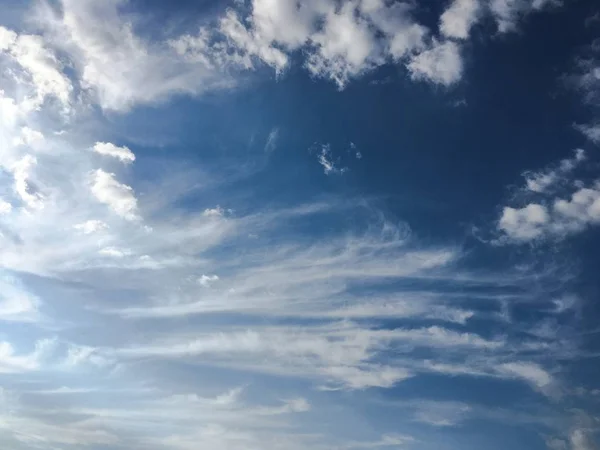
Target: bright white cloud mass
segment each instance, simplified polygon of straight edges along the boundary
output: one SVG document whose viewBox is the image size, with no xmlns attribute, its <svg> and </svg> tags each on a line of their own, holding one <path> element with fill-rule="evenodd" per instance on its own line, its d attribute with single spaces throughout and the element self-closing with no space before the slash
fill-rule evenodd
<svg viewBox="0 0 600 450">
<path fill-rule="evenodd" d="M 565 1 L 454 0 L 437 4 L 380 0 L 253 0 L 225 2 L 142 2 L 131 0 L 47 0 L 18 3 L 0 0 L 0 401 L 0 447 L 9 449 L 292 450 L 510 448 L 596 450 L 600 419 L 598 404 L 597 252 L 598 236 L 600 221 L 600 177 L 598 173 L 599 65 L 595 5 L 575 13 Z M 576 44 L 569 41 L 548 65 L 518 53 L 520 46 L 541 40 L 551 54 L 556 19 L 573 26 L 577 13 L 589 24 Z M 543 68 L 553 66 L 544 83 L 536 81 Z"/>
</svg>

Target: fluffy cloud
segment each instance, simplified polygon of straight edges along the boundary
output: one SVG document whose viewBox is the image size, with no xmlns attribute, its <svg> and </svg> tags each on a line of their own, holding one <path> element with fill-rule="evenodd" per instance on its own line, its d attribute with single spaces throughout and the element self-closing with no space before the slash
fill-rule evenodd
<svg viewBox="0 0 600 450">
<path fill-rule="evenodd" d="M 99 220 L 88 220 L 88 221 L 74 225 L 73 228 L 85 234 L 91 234 L 108 228 L 107 224 Z"/>
<path fill-rule="evenodd" d="M 39 311 L 39 307 L 41 303 L 40 299 L 26 290 L 22 284 L 13 277 L 2 275 L 0 278 L 0 320 L 4 321 L 19 322 L 34 322 L 40 319 Z"/>
<path fill-rule="evenodd" d="M 463 70 L 463 62 L 460 53 L 460 48 L 455 42 L 449 41 L 434 41 L 431 46 L 412 57 L 407 66 L 412 78 L 418 80 L 424 80 L 444 85 L 449 86 L 457 82 L 461 77 Z"/>
<path fill-rule="evenodd" d="M 0 214 L 7 214 L 11 212 L 12 210 L 12 204 L 2 199 L 0 199 Z"/>
<path fill-rule="evenodd" d="M 514 30 L 519 20 L 524 16 L 530 13 L 555 5 L 560 4 L 560 2 L 555 0 L 492 0 L 490 4 L 490 8 L 498 26 L 498 30 L 502 33 L 508 32 Z"/>
<path fill-rule="evenodd" d="M 6 383 L 0 394 L 0 442 L 8 448 L 105 447 L 195 449 L 201 441 L 206 448 L 317 449 L 381 448 L 416 442 L 413 437 L 365 431 L 351 415 L 329 403 L 336 396 L 323 390 L 387 389 L 407 379 L 433 374 L 451 383 L 452 377 L 483 376 L 491 384 L 515 378 L 543 390 L 556 381 L 543 361 L 562 351 L 559 345 L 535 336 L 523 342 L 521 328 L 489 311 L 516 299 L 521 305 L 531 300 L 527 273 L 469 271 L 460 248 L 421 241 L 406 226 L 388 223 L 371 205 L 335 198 L 319 203 L 273 208 L 244 190 L 243 208 L 235 204 L 237 182 L 217 181 L 224 199 L 197 182 L 199 172 L 174 170 L 170 154 L 145 181 L 132 176 L 124 185 L 117 175 L 98 168 L 98 156 L 91 151 L 129 163 L 135 158 L 128 148 L 106 143 L 105 128 L 88 111 L 78 117 L 78 101 L 121 112 L 180 93 L 197 93 L 231 84 L 220 75 L 268 65 L 282 72 L 299 55 L 313 75 L 330 79 L 340 86 L 383 63 L 406 63 L 414 77 L 448 85 L 460 76 L 460 46 L 432 37 L 433 33 L 414 21 L 412 8 L 401 3 L 369 0 L 347 2 L 342 8 L 327 0 L 301 2 L 256 0 L 231 12 L 219 13 L 215 26 L 208 24 L 197 34 L 163 41 L 163 36 L 142 39 L 124 3 L 63 0 L 60 10 L 39 14 L 41 34 L 19 44 L 20 35 L 0 28 L 0 49 L 18 72 L 19 96 L 0 95 L 2 166 L 11 176 L 0 178 L 2 197 L 12 204 L 0 218 L 0 265 L 9 275 L 0 282 L 0 316 L 11 339 L 0 344 L 0 370 Z M 446 17 L 448 38 L 456 39 L 469 25 L 453 2 Z M 329 424 L 331 416 L 353 430 L 355 439 L 329 430 L 318 434 L 304 422 Z M 435 425 L 450 425 L 446 410 L 429 408 L 413 418 Z M 349 222 L 353 225 L 321 234 L 304 233 L 304 224 Z M 320 149 L 319 162 L 326 172 L 342 171 L 330 150 Z M 531 174 L 531 193 L 550 192 L 557 184 Z M 590 214 L 589 196 L 581 195 L 570 202 Z M 230 201 L 235 211 L 204 207 Z M 135 192 L 143 192 L 144 224 L 141 217 Z M 68 65 L 74 82 L 55 76 Z M 65 133 L 59 134 L 51 125 L 58 115 Z M 190 192 L 203 202 L 190 209 Z M 477 327 L 483 320 L 493 322 L 489 330 Z M 64 117 L 66 107 L 76 120 L 71 122 Z M 558 213 L 548 204 L 549 221 Z M 24 53 L 15 53 L 16 45 L 24 45 Z M 542 306 L 558 310 L 550 300 Z M 56 333 L 56 341 L 43 338 Z"/>
<path fill-rule="evenodd" d="M 510 241 L 525 242 L 547 238 L 560 239 L 583 230 L 587 227 L 600 223 L 600 182 L 596 182 L 587 187 L 582 182 L 574 180 L 574 173 L 588 158 L 583 150 L 577 149 L 573 157 L 564 159 L 557 164 L 545 169 L 535 172 L 528 171 L 524 173 L 525 185 L 518 198 L 523 197 L 529 200 L 532 195 L 537 197 L 537 202 L 531 202 L 521 207 L 504 207 L 497 225 L 498 230 Z"/>
<path fill-rule="evenodd" d="M 203 274 L 198 280 L 198 282 L 201 286 L 206 287 L 210 287 L 211 285 L 219 280 L 219 277 L 216 275 L 205 275 Z"/>
<path fill-rule="evenodd" d="M 552 167 L 536 172 L 527 172 L 524 174 L 526 182 L 526 189 L 539 194 L 553 190 L 558 185 L 566 183 L 571 172 L 586 160 L 586 155 L 583 149 L 576 149 L 573 157 L 561 160 L 557 167 Z"/>
<path fill-rule="evenodd" d="M 120 147 L 115 145 L 111 143 L 98 142 L 93 146 L 93 151 L 101 155 L 107 156 L 119 159 L 122 162 L 127 163 L 131 163 L 135 161 L 135 156 L 129 148 L 125 146 Z"/>
<path fill-rule="evenodd" d="M 35 96 L 29 99 L 29 108 L 36 109 L 47 97 L 54 97 L 66 107 L 69 103 L 73 88 L 69 79 L 63 72 L 63 66 L 53 51 L 49 49 L 41 36 L 16 33 L 0 26 L 0 50 L 7 54 L 29 78 L 31 83 L 34 87 Z"/>
<path fill-rule="evenodd" d="M 547 210 L 544 206 L 537 204 L 530 204 L 522 208 L 518 209 L 510 207 L 505 207 L 498 223 L 498 228 L 512 238 L 521 241 L 529 241 L 538 238 L 544 234 L 547 226 L 550 221 L 550 217 Z"/>
<path fill-rule="evenodd" d="M 14 189 L 26 206 L 33 209 L 37 209 L 43 207 L 43 195 L 35 190 L 31 185 L 30 179 L 32 170 L 37 163 L 36 158 L 30 155 L 25 155 L 11 167 L 14 179 Z"/>
<path fill-rule="evenodd" d="M 571 195 L 569 199 L 555 198 L 549 207 L 532 203 L 520 209 L 505 207 L 497 227 L 510 238 L 518 241 L 525 242 L 544 237 L 555 238 L 562 238 L 566 236 L 583 230 L 588 226 L 600 223 L 600 188 L 597 184 L 589 188 L 584 187 L 577 190 Z"/>
<path fill-rule="evenodd" d="M 131 187 L 127 185 L 119 183 L 115 178 L 115 174 L 106 172 L 100 168 L 91 174 L 91 183 L 90 188 L 92 193 L 97 200 L 107 205 L 118 215 L 128 220 L 135 220 L 139 218 L 138 211 L 137 200 Z"/>
<path fill-rule="evenodd" d="M 479 17 L 481 10 L 481 6 L 478 0 L 454 0 L 440 17 L 440 30 L 444 36 L 449 38 L 464 39 L 468 38 L 471 27 L 475 24 Z"/>
</svg>

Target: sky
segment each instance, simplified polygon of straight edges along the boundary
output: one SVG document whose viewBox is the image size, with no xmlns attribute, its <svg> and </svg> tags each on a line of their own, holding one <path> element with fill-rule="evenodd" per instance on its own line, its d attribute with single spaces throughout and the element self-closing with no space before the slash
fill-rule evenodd
<svg viewBox="0 0 600 450">
<path fill-rule="evenodd" d="M 361 450 L 599 450 L 600 429 L 600 4 L 592 0 L 177 0 L 0 0 L 0 447 L 12 450 Z"/>
</svg>

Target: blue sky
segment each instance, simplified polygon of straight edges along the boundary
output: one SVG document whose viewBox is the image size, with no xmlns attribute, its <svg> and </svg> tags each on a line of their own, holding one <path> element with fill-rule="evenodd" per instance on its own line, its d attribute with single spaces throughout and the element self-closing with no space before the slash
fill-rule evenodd
<svg viewBox="0 0 600 450">
<path fill-rule="evenodd" d="M 0 0 L 0 447 L 12 449 L 168 450 L 437 449 L 596 450 L 600 433 L 599 225 L 600 215 L 600 7 L 591 0 L 455 0 L 435 2 L 367 0 L 257 0 L 164 2 L 155 0 Z"/>
</svg>

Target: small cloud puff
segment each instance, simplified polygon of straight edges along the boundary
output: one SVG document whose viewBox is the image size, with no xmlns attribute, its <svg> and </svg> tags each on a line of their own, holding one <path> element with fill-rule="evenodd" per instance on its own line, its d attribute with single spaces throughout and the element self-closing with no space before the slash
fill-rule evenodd
<svg viewBox="0 0 600 450">
<path fill-rule="evenodd" d="M 88 221 L 74 225 L 73 228 L 78 231 L 82 232 L 84 234 L 91 234 L 108 228 L 107 224 L 99 220 L 88 220 Z"/>
<path fill-rule="evenodd" d="M 118 215 L 127 220 L 135 220 L 139 218 L 138 213 L 137 200 L 131 187 L 127 185 L 119 183 L 115 178 L 115 174 L 106 172 L 99 168 L 91 174 L 91 191 L 98 201 L 107 205 Z"/>
<path fill-rule="evenodd" d="M 340 174 L 344 173 L 348 170 L 345 166 L 340 168 L 336 166 L 336 163 L 333 159 L 330 144 L 325 144 L 321 146 L 321 150 L 318 156 L 318 162 L 323 168 L 326 175 L 334 173 Z"/>
<path fill-rule="evenodd" d="M 198 280 L 198 283 L 202 286 L 207 288 L 219 280 L 219 277 L 216 275 L 207 275 L 203 274 Z"/>
<path fill-rule="evenodd" d="M 120 147 L 115 145 L 111 143 L 102 142 L 98 142 L 94 145 L 93 150 L 94 152 L 104 156 L 107 156 L 119 159 L 122 162 L 127 164 L 134 162 L 136 158 L 134 154 L 128 147 L 124 146 Z"/>
</svg>

